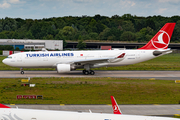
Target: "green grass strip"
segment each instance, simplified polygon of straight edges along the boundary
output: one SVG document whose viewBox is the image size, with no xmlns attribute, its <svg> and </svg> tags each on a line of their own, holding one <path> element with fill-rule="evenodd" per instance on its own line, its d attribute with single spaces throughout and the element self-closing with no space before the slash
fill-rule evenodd
<svg viewBox="0 0 180 120">
<path fill-rule="evenodd" d="M 119 104 L 179 104 L 180 100 L 180 84 L 175 84 L 174 81 L 168 80 L 141 80 L 137 79 L 119 78 L 35 78 L 31 79 L 30 83 L 37 85 L 33 88 L 25 86 L 21 86 L 21 79 L 17 78 L 12 79 L 4 78 L 0 78 L 0 103 L 13 104 L 111 104 L 110 97 L 112 95 L 114 96 Z M 43 95 L 44 99 L 43 100 L 33 99 L 21 99 L 17 100 L 15 95 Z"/>
</svg>

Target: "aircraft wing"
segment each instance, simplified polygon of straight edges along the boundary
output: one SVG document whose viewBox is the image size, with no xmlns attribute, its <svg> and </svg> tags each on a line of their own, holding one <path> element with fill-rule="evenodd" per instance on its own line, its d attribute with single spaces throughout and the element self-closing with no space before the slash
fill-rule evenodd
<svg viewBox="0 0 180 120">
<path fill-rule="evenodd" d="M 124 59 L 125 53 L 123 53 L 117 56 L 118 57 L 114 57 L 100 58 L 90 59 L 86 59 L 74 60 L 65 62 L 61 63 L 63 62 L 59 63 L 55 63 L 58 64 L 71 64 L 82 65 L 89 64 L 104 63 L 111 63 L 109 62 L 113 63 L 111 62 L 116 62 Z"/>
<path fill-rule="evenodd" d="M 86 64 L 90 64 L 101 63 L 105 63 L 109 62 L 110 59 L 116 59 L 114 57 L 112 58 L 104 58 L 92 59 L 80 60 L 72 61 L 71 63 L 77 64 L 76 63 Z"/>
</svg>

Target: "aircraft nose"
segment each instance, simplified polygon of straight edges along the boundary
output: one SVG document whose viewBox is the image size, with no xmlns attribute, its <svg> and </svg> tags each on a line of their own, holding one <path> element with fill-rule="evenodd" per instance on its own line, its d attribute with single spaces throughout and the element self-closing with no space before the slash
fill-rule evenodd
<svg viewBox="0 0 180 120">
<path fill-rule="evenodd" d="M 2 62 L 5 64 L 7 64 L 7 60 L 5 58 Z"/>
</svg>

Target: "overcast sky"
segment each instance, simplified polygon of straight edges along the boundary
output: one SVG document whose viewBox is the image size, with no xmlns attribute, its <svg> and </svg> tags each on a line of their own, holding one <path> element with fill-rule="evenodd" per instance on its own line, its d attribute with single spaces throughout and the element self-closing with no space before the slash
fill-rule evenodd
<svg viewBox="0 0 180 120">
<path fill-rule="evenodd" d="M 117 15 L 121 16 L 124 14 L 129 14 L 139 16 L 144 16 L 144 17 L 157 15 L 166 16 L 170 17 L 176 15 L 180 15 L 180 0 L 0 0 L 0 18 L 10 17 L 13 18 L 21 18 L 25 19 L 29 18 L 34 19 L 40 19 L 53 17 L 74 16 L 80 16 L 84 15 L 93 16 L 97 14 L 99 14 L 103 16 L 107 16 L 112 17 L 110 16 Z"/>
</svg>

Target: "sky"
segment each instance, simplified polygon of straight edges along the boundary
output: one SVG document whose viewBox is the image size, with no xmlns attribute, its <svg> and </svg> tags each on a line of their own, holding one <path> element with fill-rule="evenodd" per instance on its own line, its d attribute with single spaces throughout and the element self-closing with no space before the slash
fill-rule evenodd
<svg viewBox="0 0 180 120">
<path fill-rule="evenodd" d="M 100 16 L 105 16 L 112 17 L 113 15 L 117 15 L 121 16 L 125 14 L 129 14 L 133 15 L 146 17 L 149 16 L 159 15 L 167 17 L 171 17 L 176 15 L 180 16 L 180 0 L 0 0 L 0 18 L 11 17 L 9 18 L 35 19 L 39 19 L 55 17 L 74 16 L 81 16 L 85 15 L 90 16 L 94 16 L 98 14 L 102 15 Z"/>
</svg>

